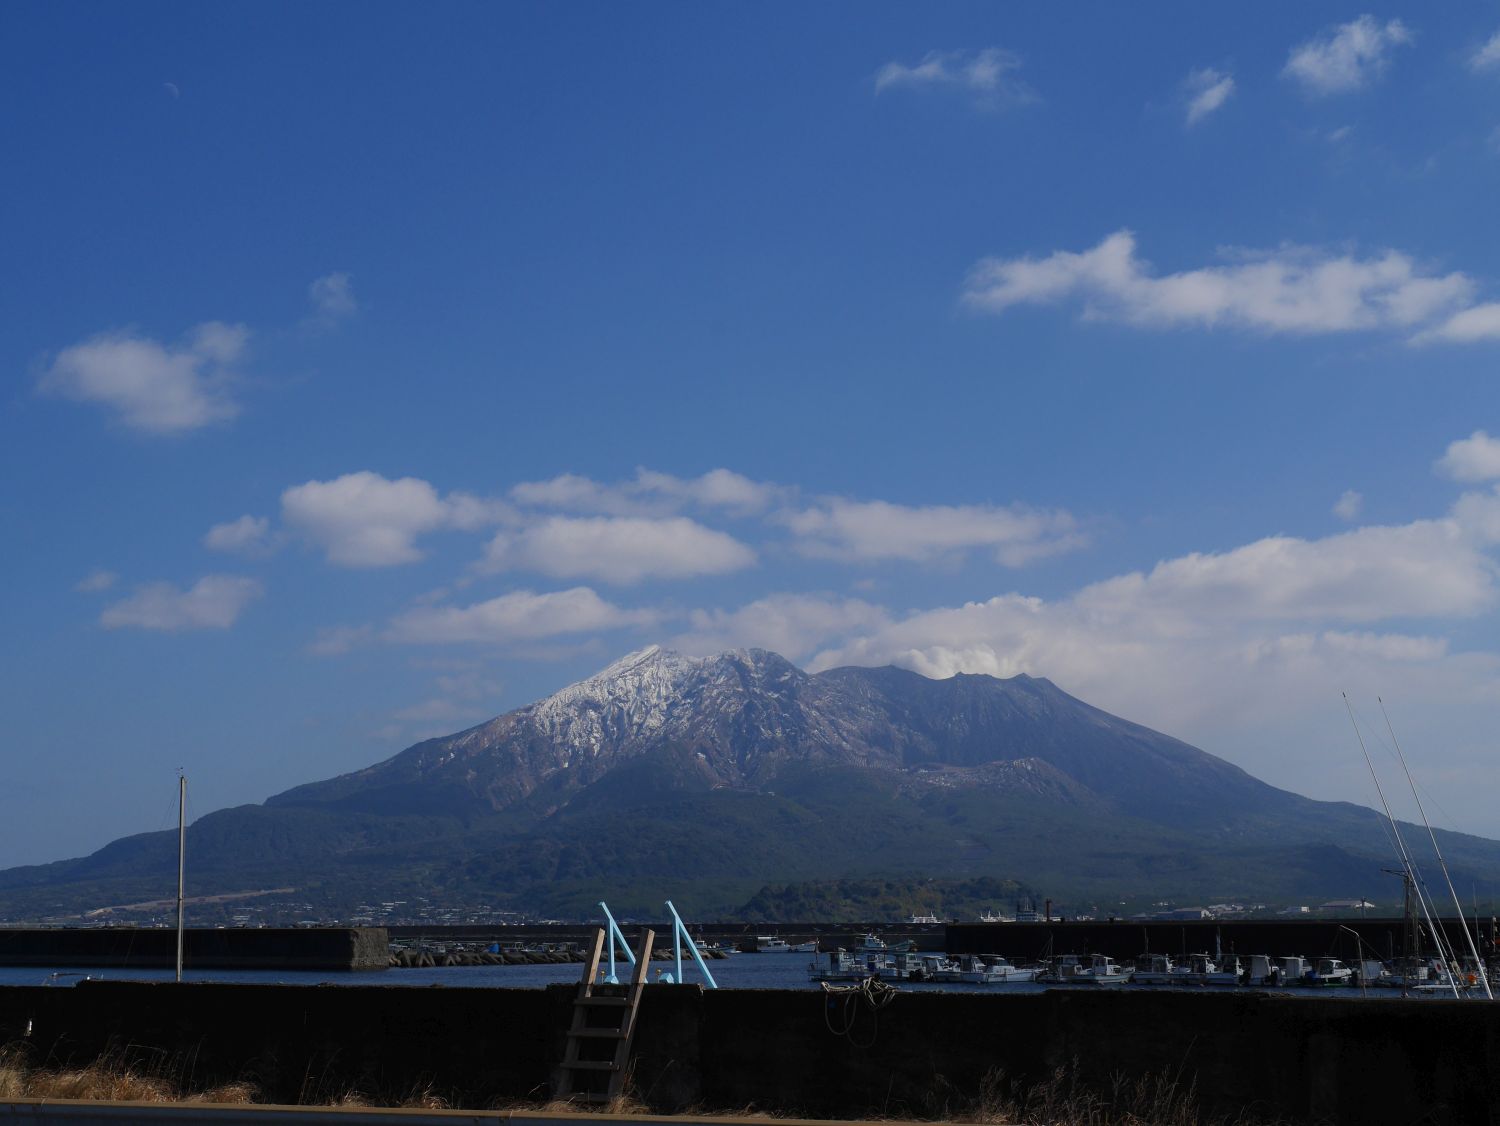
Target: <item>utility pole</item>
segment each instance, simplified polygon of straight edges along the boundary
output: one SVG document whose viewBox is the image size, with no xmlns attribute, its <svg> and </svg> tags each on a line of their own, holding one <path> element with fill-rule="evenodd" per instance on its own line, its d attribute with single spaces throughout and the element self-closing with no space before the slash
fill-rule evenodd
<svg viewBox="0 0 1500 1126">
<path fill-rule="evenodd" d="M 186 779 L 184 774 L 179 773 L 179 840 L 176 908 L 177 912 L 176 937 L 175 979 L 179 984 L 182 980 L 183 966 L 184 938 L 185 803 Z"/>
</svg>

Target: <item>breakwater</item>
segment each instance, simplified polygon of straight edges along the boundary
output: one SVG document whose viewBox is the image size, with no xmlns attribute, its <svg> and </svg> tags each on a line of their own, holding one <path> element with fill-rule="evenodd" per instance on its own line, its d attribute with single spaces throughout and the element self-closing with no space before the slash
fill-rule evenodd
<svg viewBox="0 0 1500 1126">
<path fill-rule="evenodd" d="M 385 928 L 255 928 L 187 929 L 184 933 L 184 963 L 192 969 L 255 969 L 368 971 L 386 968 L 390 959 Z M 0 929 L 0 966 L 171 968 L 176 962 L 176 931 L 166 928 L 76 928 L 20 929 Z"/>
<path fill-rule="evenodd" d="M 1192 1086 L 1209 1112 L 1253 1111 L 1268 1119 L 1347 1124 L 1402 1121 L 1500 1126 L 1500 1004 L 1375 999 L 1358 1003 L 1281 997 L 1250 991 L 1172 994 L 1063 990 L 1017 995 L 901 992 L 881 1011 L 819 991 L 703 990 L 696 986 L 649 985 L 642 1003 L 633 1070 L 634 1094 L 656 1112 L 674 1112 L 690 1106 L 824 1116 L 938 1116 L 972 1110 L 984 1090 L 1046 1083 L 1060 1071 L 1081 1088 L 1107 1091 L 1122 1079 L 1169 1074 Z M 75 1067 L 101 1057 L 188 1074 L 199 1084 L 251 1081 L 267 1101 L 298 1102 L 356 1093 L 398 1101 L 421 1090 L 471 1108 L 547 1097 L 571 1015 L 572 985 L 535 990 L 327 988 L 245 985 L 85 982 L 73 988 L 0 988 L 0 1039 L 27 1044 L 35 1061 Z"/>
</svg>

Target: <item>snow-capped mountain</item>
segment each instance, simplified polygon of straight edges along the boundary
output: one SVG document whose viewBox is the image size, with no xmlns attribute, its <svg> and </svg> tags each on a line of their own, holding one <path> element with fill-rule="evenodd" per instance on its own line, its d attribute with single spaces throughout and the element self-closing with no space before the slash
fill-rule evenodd
<svg viewBox="0 0 1500 1126">
<path fill-rule="evenodd" d="M 1308 799 L 1270 786 L 1202 750 L 1089 706 L 1042 678 L 960 675 L 938 682 L 898 668 L 841 668 L 810 675 L 774 653 L 744 649 L 693 659 L 654 646 L 622 658 L 590 678 L 468 730 L 417 744 L 372 767 L 203 817 L 189 829 L 190 874 L 197 894 L 283 886 L 314 889 L 331 904 L 418 896 L 567 912 L 584 911 L 602 895 L 648 904 L 660 889 L 689 881 L 704 906 L 730 910 L 768 883 L 882 876 L 1015 879 L 1054 892 L 1162 897 L 1301 894 L 1345 897 L 1375 892 L 1389 859 L 1384 824 L 1370 809 Z M 175 833 L 124 838 L 85 858 L 0 873 L 0 904 L 108 903 L 150 898 L 175 872 Z M 1500 844 L 1457 834 L 1440 835 L 1455 878 L 1500 893 Z"/>
<path fill-rule="evenodd" d="M 318 805 L 389 812 L 403 808 L 401 793 L 409 793 L 417 808 L 431 809 L 433 791 L 448 795 L 458 809 L 502 810 L 546 787 L 550 809 L 634 759 L 671 754 L 661 769 L 711 788 L 767 789 L 788 766 L 842 766 L 920 773 L 946 768 L 946 784 L 1036 783 L 1038 775 L 979 768 L 1030 759 L 1126 811 L 1168 813 L 1195 820 L 1229 800 L 1258 807 L 1287 796 L 1218 759 L 1160 734 L 1093 709 L 1041 679 L 962 676 L 937 682 L 900 669 L 845 668 L 809 675 L 773 652 L 739 649 L 695 660 L 655 646 L 625 656 L 600 672 L 547 698 L 455 735 L 426 741 L 366 770 L 292 790 L 271 800 L 272 805 Z"/>
</svg>

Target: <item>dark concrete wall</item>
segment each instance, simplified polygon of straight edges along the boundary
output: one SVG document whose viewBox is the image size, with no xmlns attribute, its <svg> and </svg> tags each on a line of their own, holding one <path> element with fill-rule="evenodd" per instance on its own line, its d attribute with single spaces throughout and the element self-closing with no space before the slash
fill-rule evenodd
<svg viewBox="0 0 1500 1126">
<path fill-rule="evenodd" d="M 1107 1093 L 1121 1077 L 1177 1076 L 1211 1113 L 1252 1109 L 1268 1119 L 1334 1123 L 1413 1122 L 1500 1126 L 1500 1006 L 1487 1003 L 1280 997 L 1251 992 L 1193 993 L 1063 990 L 1021 995 L 902 992 L 879 1014 L 821 991 L 702 990 L 696 986 L 648 985 L 639 1023 L 633 1076 L 636 1095 L 658 1111 L 694 1106 L 833 1116 L 933 1116 L 965 1110 L 998 1075 L 1014 1092 L 1047 1080 L 1060 1069 L 1083 1088 Z M 572 986 L 527 990 L 373 987 L 316 987 L 88 982 L 73 988 L 0 988 L 0 1040 L 29 1042 L 35 1060 L 73 1066 L 109 1053 L 202 1085 L 248 1078 L 274 1101 L 335 1097 L 351 1090 L 395 1102 L 423 1089 L 470 1108 L 545 1098 L 571 1013 Z"/>
<path fill-rule="evenodd" d="M 389 955 L 387 932 L 382 928 L 189 928 L 184 931 L 184 964 L 190 968 L 349 970 L 374 970 L 387 968 Z M 26 965 L 56 967 L 173 967 L 176 955 L 176 931 L 169 928 L 82 928 L 18 929 L 0 928 L 0 965 Z"/>
</svg>

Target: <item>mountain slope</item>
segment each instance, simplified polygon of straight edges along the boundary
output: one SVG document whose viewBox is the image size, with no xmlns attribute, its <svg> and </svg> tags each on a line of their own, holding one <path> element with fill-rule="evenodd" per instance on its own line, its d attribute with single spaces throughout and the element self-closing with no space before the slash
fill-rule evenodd
<svg viewBox="0 0 1500 1126">
<path fill-rule="evenodd" d="M 653 902 L 674 887 L 690 887 L 701 910 L 728 910 L 767 883 L 878 876 L 1012 879 L 1057 895 L 1206 898 L 1378 895 L 1389 853 L 1382 821 L 1365 807 L 1314 801 L 1280 790 L 1194 747 L 1091 707 L 1042 678 L 961 676 L 937 682 L 901 669 L 842 668 L 810 675 L 771 652 L 736 651 L 696 660 L 651 647 L 557 694 L 455 735 L 425 741 L 371 767 L 202 818 L 189 829 L 193 889 L 199 893 L 288 885 L 319 889 L 326 903 L 422 894 L 560 913 L 583 912 L 602 893 L 621 904 Z M 0 873 L 0 909 L 10 914 L 65 903 L 126 902 L 167 879 L 175 859 L 173 834 L 150 834 L 117 841 L 87 858 Z M 1444 833 L 1443 847 L 1459 878 L 1485 891 L 1498 884 L 1500 844 Z"/>
</svg>

